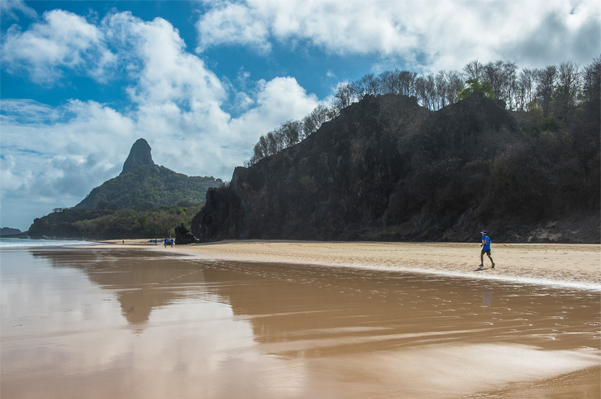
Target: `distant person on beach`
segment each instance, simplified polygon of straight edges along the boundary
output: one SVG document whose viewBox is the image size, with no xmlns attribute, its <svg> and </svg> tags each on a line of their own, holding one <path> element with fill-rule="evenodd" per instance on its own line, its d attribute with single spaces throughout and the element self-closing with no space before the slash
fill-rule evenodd
<svg viewBox="0 0 601 399">
<path fill-rule="evenodd" d="M 174 240 L 172 239 L 170 239 L 170 244 L 172 248 L 174 244 Z"/>
<path fill-rule="evenodd" d="M 478 267 L 483 267 L 483 257 L 485 253 L 486 253 L 491 262 L 492 268 L 496 267 L 491 256 L 491 250 L 490 248 L 491 240 L 487 235 L 487 233 L 484 229 L 481 233 L 482 237 L 482 241 L 481 248 L 482 246 L 481 255 L 481 263 Z"/>
<path fill-rule="evenodd" d="M 169 243 L 169 240 L 166 238 L 165 237 L 164 244 L 165 249 Z"/>
</svg>

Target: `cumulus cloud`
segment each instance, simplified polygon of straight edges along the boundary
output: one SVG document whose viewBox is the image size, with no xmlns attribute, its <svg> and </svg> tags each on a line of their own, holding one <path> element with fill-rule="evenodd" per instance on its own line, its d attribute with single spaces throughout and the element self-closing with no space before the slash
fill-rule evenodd
<svg viewBox="0 0 601 399">
<path fill-rule="evenodd" d="M 120 167 L 121 159 L 127 155 L 127 148 L 121 149 L 119 143 L 133 141 L 135 136 L 134 124 L 127 118 L 112 109 L 92 101 L 83 102 L 75 100 L 57 109 L 40 104 L 19 100 L 2 100 L 2 152 L 4 156 L 2 168 L 2 195 L 21 198 L 30 196 L 54 198 L 64 195 L 77 196 L 85 195 L 90 184 L 101 182 Z M 29 118 L 30 114 L 40 111 L 35 118 Z M 64 116 L 56 119 L 57 113 Z"/>
<path fill-rule="evenodd" d="M 91 76 L 100 81 L 106 80 L 105 70 L 116 62 L 116 57 L 107 49 L 102 32 L 95 26 L 89 23 L 82 17 L 66 11 L 54 10 L 43 14 L 43 20 L 33 24 L 29 30 L 22 32 L 18 25 L 11 26 L 6 33 L 2 46 L 2 60 L 4 67 L 13 72 L 21 70 L 27 71 L 31 80 L 35 82 L 49 84 L 55 81 L 63 75 L 62 69 L 67 68 Z"/>
<path fill-rule="evenodd" d="M 249 129 L 257 130 L 265 133 L 282 122 L 291 119 L 291 115 L 299 115 L 303 116 L 307 114 L 317 106 L 318 102 L 316 96 L 307 94 L 305 90 L 300 86 L 294 78 L 288 77 L 283 78 L 276 78 L 268 82 L 263 80 L 258 82 L 259 91 L 257 95 L 256 102 L 257 106 L 233 120 L 230 124 L 241 137 L 251 137 L 253 136 Z"/>
<path fill-rule="evenodd" d="M 599 52 L 600 4 L 593 0 L 572 1 L 568 0 L 534 0 L 526 2 L 508 2 L 504 1 L 470 2 L 458 0 L 421 2 L 377 0 L 366 2 L 351 2 L 344 0 L 242 0 L 220 2 L 197 21 L 199 36 L 198 52 L 214 46 L 226 44 L 253 45 L 263 53 L 271 48 L 271 40 L 295 46 L 306 44 L 318 47 L 330 53 L 344 55 L 353 54 L 378 56 L 384 58 L 402 58 L 409 66 L 424 67 L 428 69 L 460 68 L 467 62 L 476 58 L 485 61 L 501 58 L 514 60 L 529 66 L 558 62 L 570 58 L 578 62 L 588 62 Z"/>
<path fill-rule="evenodd" d="M 37 18 L 37 12 L 33 9 L 27 6 L 23 0 L 2 0 L 0 3 L 0 15 L 2 19 L 6 19 L 19 20 L 18 14 L 22 14 L 30 18 Z"/>
<path fill-rule="evenodd" d="M 501 58 L 515 60 L 523 67 L 535 67 L 543 65 L 556 64 L 565 60 L 573 60 L 582 64 L 589 64 L 594 56 L 598 56 L 601 51 L 600 33 L 601 29 L 601 8 L 598 2 L 579 2 L 574 5 L 566 4 L 558 4 L 559 12 L 547 12 L 536 19 L 536 25 L 525 40 L 520 40 L 519 34 L 513 33 L 513 40 L 502 43 L 495 49 Z"/>
<path fill-rule="evenodd" d="M 197 51 L 202 52 L 208 47 L 226 43 L 234 43 L 245 46 L 250 46 L 262 53 L 266 53 L 270 51 L 271 45 L 268 41 L 269 34 L 267 20 L 255 10 L 244 5 L 231 3 L 221 6 L 203 15 L 197 25 L 200 39 Z"/>
</svg>

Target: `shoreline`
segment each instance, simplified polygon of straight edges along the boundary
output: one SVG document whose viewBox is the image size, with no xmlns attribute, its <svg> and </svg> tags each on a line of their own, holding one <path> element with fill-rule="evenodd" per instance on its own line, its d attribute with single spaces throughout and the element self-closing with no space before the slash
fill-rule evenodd
<svg viewBox="0 0 601 399">
<path fill-rule="evenodd" d="M 484 268 L 478 269 L 480 261 L 480 243 L 413 243 L 292 241 L 286 240 L 234 240 L 169 247 L 165 248 L 161 245 L 152 245 L 144 240 L 116 240 L 110 240 L 89 248 L 144 249 L 155 251 L 185 254 L 209 260 L 298 264 L 367 269 L 394 272 L 420 273 L 462 278 L 491 280 L 601 291 L 601 246 L 596 244 L 492 244 L 492 255 L 496 265 L 494 269 L 490 269 L 490 261 L 484 256 Z"/>
</svg>

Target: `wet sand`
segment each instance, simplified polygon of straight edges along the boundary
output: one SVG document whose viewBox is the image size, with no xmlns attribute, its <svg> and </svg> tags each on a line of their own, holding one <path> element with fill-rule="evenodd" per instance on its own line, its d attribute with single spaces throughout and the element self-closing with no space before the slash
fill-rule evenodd
<svg viewBox="0 0 601 399">
<path fill-rule="evenodd" d="M 13 398 L 165 398 L 568 398 L 600 398 L 600 291 L 535 284 L 513 279 L 456 278 L 448 275 L 397 270 L 382 261 L 400 248 L 383 244 L 355 244 L 363 253 L 360 264 L 349 253 L 352 248 L 342 246 L 325 252 L 310 242 L 286 263 L 274 261 L 283 254 L 281 245 L 293 247 L 298 243 L 268 243 L 262 246 L 232 243 L 151 250 L 131 242 L 128 246 L 2 252 L 1 396 Z M 207 248 L 243 258 L 246 247 L 250 262 L 215 260 L 224 254 L 210 253 Z M 327 256 L 325 263 L 363 267 L 334 267 L 316 264 Z M 425 243 L 411 248 L 420 254 L 429 250 Z M 303 251 L 315 264 L 301 264 Z M 182 256 L 179 251 L 193 252 L 195 256 Z M 581 251 L 596 253 L 594 245 Z"/>
<path fill-rule="evenodd" d="M 127 240 L 125 247 L 145 247 L 190 254 L 210 259 L 342 266 L 448 275 L 454 277 L 479 278 L 527 282 L 578 288 L 589 288 L 601 291 L 601 246 L 582 244 L 492 244 L 492 255 L 497 267 L 492 269 L 488 257 L 484 257 L 484 268 L 479 271 L 480 257 L 480 245 L 460 243 L 392 243 L 344 242 L 263 241 L 258 240 L 238 241 L 225 241 L 214 243 L 168 247 L 148 245 L 142 240 Z M 116 248 L 121 247 L 120 242 L 110 241 Z"/>
</svg>

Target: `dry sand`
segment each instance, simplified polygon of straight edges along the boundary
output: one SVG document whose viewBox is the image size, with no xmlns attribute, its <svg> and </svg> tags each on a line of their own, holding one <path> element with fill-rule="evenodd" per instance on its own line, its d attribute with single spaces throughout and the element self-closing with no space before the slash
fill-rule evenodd
<svg viewBox="0 0 601 399">
<path fill-rule="evenodd" d="M 459 277 L 507 280 L 601 290 L 601 246 L 593 244 L 492 244 L 492 255 L 496 265 L 494 269 L 490 269 L 490 261 L 484 256 L 484 269 L 477 270 L 480 263 L 480 245 L 461 243 L 397 243 L 341 242 L 273 241 L 260 240 L 234 241 L 167 247 L 149 245 L 145 240 L 126 240 L 124 245 L 118 240 L 106 242 L 115 247 L 144 247 L 196 255 L 208 259 L 305 264 L 314 264 L 452 275 Z"/>
</svg>

